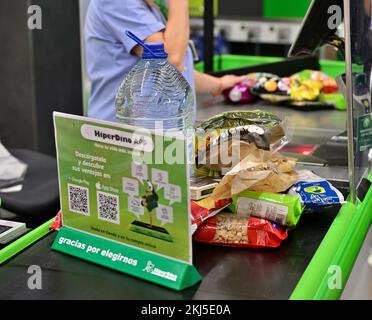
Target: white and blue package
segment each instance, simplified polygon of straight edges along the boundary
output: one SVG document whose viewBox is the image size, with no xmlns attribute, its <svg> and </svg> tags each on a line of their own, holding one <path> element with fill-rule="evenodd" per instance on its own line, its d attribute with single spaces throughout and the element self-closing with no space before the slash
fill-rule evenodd
<svg viewBox="0 0 372 320">
<path fill-rule="evenodd" d="M 343 204 L 345 201 L 342 193 L 326 180 L 320 180 L 322 181 L 308 182 L 300 181 L 295 184 L 291 189 L 289 193 L 292 194 L 297 194 L 301 199 L 306 211 L 315 211 L 324 207 L 332 205 Z"/>
</svg>

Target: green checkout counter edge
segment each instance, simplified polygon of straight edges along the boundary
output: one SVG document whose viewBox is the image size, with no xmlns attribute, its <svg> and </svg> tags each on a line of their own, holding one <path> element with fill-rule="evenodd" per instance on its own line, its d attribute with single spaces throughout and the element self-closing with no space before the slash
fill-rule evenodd
<svg viewBox="0 0 372 320">
<path fill-rule="evenodd" d="M 369 188 L 364 200 L 356 206 L 349 202 L 345 203 L 341 208 L 333 222 L 290 297 L 290 300 L 334 300 L 339 299 L 342 293 L 342 289 L 330 289 L 328 284 L 332 271 L 331 266 L 339 266 L 342 271 L 342 283 L 346 284 L 364 240 L 368 232 L 372 219 L 372 188 Z M 49 228 L 54 218 L 53 218 L 14 242 L 0 251 L 0 266 L 16 255 L 53 231 Z M 281 60 L 281 58 L 237 56 L 225 55 L 223 60 L 225 63 L 221 66 L 224 69 L 270 62 Z M 327 72 L 332 76 L 342 73 L 345 66 L 343 62 L 327 61 L 322 60 L 320 63 L 322 71 Z M 196 69 L 202 70 L 203 66 L 201 62 L 200 64 L 196 65 Z M 215 57 L 215 64 L 216 62 L 219 57 Z M 372 181 L 372 176 L 369 176 L 369 180 Z"/>
</svg>

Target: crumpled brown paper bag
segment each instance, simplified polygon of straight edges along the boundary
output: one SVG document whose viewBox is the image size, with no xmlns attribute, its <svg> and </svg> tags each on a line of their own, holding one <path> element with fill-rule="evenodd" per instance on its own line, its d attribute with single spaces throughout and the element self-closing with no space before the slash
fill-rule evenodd
<svg viewBox="0 0 372 320">
<path fill-rule="evenodd" d="M 248 190 L 262 192 L 270 192 L 277 193 L 285 191 L 293 185 L 297 180 L 297 174 L 294 170 L 297 160 L 293 158 L 287 158 L 277 153 L 273 153 L 258 148 L 253 144 L 249 144 L 249 149 L 246 145 L 244 149 L 247 152 L 239 163 L 228 172 L 212 193 L 211 198 L 215 200 L 229 198 L 243 191 Z"/>
</svg>

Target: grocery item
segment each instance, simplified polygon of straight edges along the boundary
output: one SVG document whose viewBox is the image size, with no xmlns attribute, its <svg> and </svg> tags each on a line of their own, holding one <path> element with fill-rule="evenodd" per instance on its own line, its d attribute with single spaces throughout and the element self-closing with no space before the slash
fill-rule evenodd
<svg viewBox="0 0 372 320">
<path fill-rule="evenodd" d="M 254 110 L 250 111 L 246 110 L 237 110 L 235 111 L 229 111 L 218 114 L 203 122 L 197 127 L 197 131 L 199 138 L 218 137 L 223 133 L 231 129 L 238 128 L 243 130 L 245 126 L 250 126 L 254 126 L 267 129 L 270 133 L 270 143 L 274 143 L 281 139 L 285 134 L 284 129 L 282 126 L 282 120 L 274 114 L 260 110 Z M 245 129 L 249 129 L 249 127 Z"/>
<path fill-rule="evenodd" d="M 290 88 L 291 86 L 291 93 L 290 95 L 292 99 L 297 100 L 307 100 L 312 101 L 318 99 L 318 98 L 323 87 L 322 83 L 319 81 L 307 79 L 302 79 L 292 78 Z"/>
<path fill-rule="evenodd" d="M 231 199 L 224 199 L 216 201 L 209 198 L 207 198 L 197 202 L 191 200 L 191 233 L 193 234 L 202 223 L 209 218 L 217 214 L 227 207 L 231 204 Z"/>
<path fill-rule="evenodd" d="M 290 189 L 289 194 L 295 195 L 299 196 L 305 208 L 305 212 L 312 212 L 328 206 L 335 205 L 343 204 L 345 201 L 343 196 L 341 192 L 335 188 L 332 184 L 325 180 L 314 182 L 298 182 Z"/>
<path fill-rule="evenodd" d="M 246 190 L 254 191 L 278 193 L 283 192 L 290 188 L 297 180 L 297 174 L 294 170 L 297 160 L 293 158 L 288 158 L 283 156 L 278 153 L 274 153 L 259 149 L 254 144 L 250 144 L 245 157 L 239 163 L 226 173 L 221 181 L 212 193 L 211 198 L 216 200 L 221 199 L 230 198 Z"/>
<path fill-rule="evenodd" d="M 248 74 L 248 78 L 255 80 L 255 84 L 251 88 L 251 92 L 255 95 L 260 96 L 267 93 L 271 94 L 282 95 L 289 95 L 289 90 L 290 78 L 281 78 L 276 75 L 268 73 L 252 73 Z"/>
<path fill-rule="evenodd" d="M 256 81 L 253 79 L 247 79 L 237 84 L 231 88 L 224 90 L 223 93 L 226 102 L 227 102 L 235 104 L 242 103 L 248 103 L 252 102 L 256 100 L 256 96 L 255 96 L 251 93 L 250 88 L 255 85 Z"/>
<path fill-rule="evenodd" d="M 200 124 L 196 129 L 196 154 L 198 165 L 196 171 L 199 175 L 217 176 L 209 171 L 218 171 L 217 177 L 221 175 L 220 167 L 213 168 L 207 164 L 219 164 L 221 161 L 211 161 L 210 156 L 219 157 L 218 153 L 221 148 L 221 146 L 226 149 L 231 148 L 231 141 L 244 141 L 250 143 L 254 143 L 258 148 L 270 150 L 271 145 L 275 145 L 277 149 L 286 143 L 288 139 L 286 138 L 283 124 L 280 118 L 270 113 L 257 110 L 251 111 L 235 111 L 225 112 L 217 115 Z"/>
<path fill-rule="evenodd" d="M 129 31 L 126 35 L 136 42 L 144 48 L 143 53 L 139 61 L 125 77 L 120 86 L 116 96 L 115 102 L 118 121 L 135 127 L 150 129 L 157 129 L 161 128 L 167 132 L 172 131 L 180 131 L 186 138 L 188 146 L 188 157 L 189 159 L 191 175 L 193 171 L 193 142 L 194 136 L 193 132 L 194 110 L 194 96 L 193 91 L 186 79 L 167 59 L 167 54 L 162 43 L 144 43 Z"/>
<path fill-rule="evenodd" d="M 253 216 L 269 220 L 280 225 L 292 228 L 296 226 L 299 220 L 303 210 L 299 197 L 285 194 L 279 194 L 264 192 L 245 191 L 231 198 L 233 201 L 229 208 L 233 212 L 241 216 Z"/>
<path fill-rule="evenodd" d="M 270 113 L 257 110 L 251 111 L 235 111 L 225 112 L 217 115 L 200 124 L 196 130 L 196 134 L 197 166 L 195 171 L 197 175 L 217 177 L 221 177 L 240 161 L 245 154 L 245 146 L 243 142 L 247 144 L 252 143 L 258 148 L 268 150 L 271 148 L 278 150 L 287 143 L 289 139 L 285 134 L 284 125 L 282 121 L 276 116 Z"/>
<path fill-rule="evenodd" d="M 321 85 L 321 93 L 329 94 L 330 93 L 334 93 L 338 92 L 338 86 L 336 80 L 323 72 L 316 70 L 311 70 L 307 69 L 302 71 L 291 76 L 291 79 L 295 79 L 300 81 L 309 80 L 319 82 Z"/>
<path fill-rule="evenodd" d="M 56 216 L 54 218 L 50 226 L 50 229 L 56 230 L 58 231 L 62 226 L 62 211 L 60 210 Z"/>
<path fill-rule="evenodd" d="M 290 93 L 291 97 L 295 100 L 306 100 L 311 101 L 318 100 L 321 94 L 334 94 L 338 92 L 338 86 L 335 79 L 320 71 L 314 70 L 304 70 L 291 76 Z"/>
<path fill-rule="evenodd" d="M 201 152 L 198 157 L 198 164 L 203 166 L 212 172 L 219 173 L 219 176 L 223 176 L 228 172 L 250 153 L 256 149 L 255 145 L 241 141 L 237 139 L 232 139 L 234 140 L 223 141 L 218 144 L 214 144 L 209 147 L 204 153 Z"/>
<path fill-rule="evenodd" d="M 282 241 L 286 239 L 288 235 L 286 230 L 280 227 L 274 223 L 263 219 L 252 217 L 243 217 L 229 213 L 221 213 L 210 218 L 200 226 L 193 236 L 193 241 L 211 244 L 239 247 L 266 248 L 274 248 L 279 246 Z"/>
<path fill-rule="evenodd" d="M 277 104 L 285 105 L 298 108 L 303 110 L 330 109 L 346 110 L 346 101 L 343 95 L 338 92 L 338 86 L 335 79 L 320 71 L 316 70 L 304 70 L 289 77 L 279 78 L 272 75 L 271 76 L 278 84 L 278 88 L 275 92 L 273 84 L 271 90 L 267 90 L 270 85 L 255 85 L 259 88 L 255 91 L 261 99 Z M 250 91 L 254 92 L 254 88 Z M 268 81 L 272 82 L 273 80 Z"/>
</svg>

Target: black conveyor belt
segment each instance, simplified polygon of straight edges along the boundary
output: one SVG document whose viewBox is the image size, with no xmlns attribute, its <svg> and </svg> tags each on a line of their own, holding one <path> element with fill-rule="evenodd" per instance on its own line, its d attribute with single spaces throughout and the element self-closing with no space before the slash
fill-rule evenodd
<svg viewBox="0 0 372 320">
<path fill-rule="evenodd" d="M 203 277 L 203 281 L 199 284 L 182 292 L 176 292 L 112 270 L 51 250 L 51 245 L 56 233 L 52 233 L 2 266 L 0 274 L 0 299 L 162 299 L 288 299 L 293 291 L 337 213 L 337 209 L 312 215 L 303 215 L 296 229 L 291 232 L 287 240 L 278 249 L 244 249 L 198 244 L 194 245 L 194 263 Z M 30 265 L 39 265 L 42 270 L 42 290 L 29 290 L 27 286 L 28 277 L 27 270 Z"/>
</svg>

